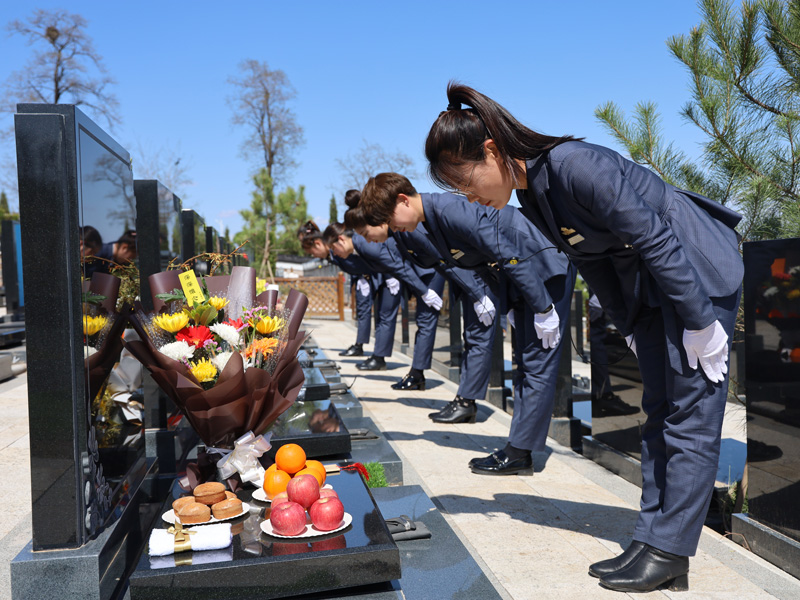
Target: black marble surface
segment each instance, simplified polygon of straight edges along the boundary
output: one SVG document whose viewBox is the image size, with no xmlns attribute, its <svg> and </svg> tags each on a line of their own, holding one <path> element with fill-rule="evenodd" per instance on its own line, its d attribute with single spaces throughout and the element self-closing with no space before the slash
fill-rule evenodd
<svg viewBox="0 0 800 600">
<path fill-rule="evenodd" d="M 330 398 L 330 385 L 319 368 L 313 367 L 303 367 L 303 372 L 305 377 L 305 381 L 301 392 L 303 400 L 308 401 L 322 400 Z"/>
<path fill-rule="evenodd" d="M 145 551 L 130 579 L 130 600 L 151 599 L 219 599 L 278 598 L 392 580 L 400 578 L 400 554 L 385 525 L 384 519 L 369 490 L 356 472 L 344 472 L 327 478 L 354 520 L 344 531 L 312 538 L 291 540 L 269 536 L 261 531 L 259 523 L 269 518 L 269 504 L 251 500 L 252 488 L 239 493 L 240 497 L 251 505 L 251 513 L 231 522 L 235 533 L 230 551 L 215 552 L 216 562 L 196 563 L 209 560 L 208 553 L 186 553 L 170 557 L 150 557 Z M 164 511 L 169 510 L 173 497 L 162 506 Z M 169 527 L 163 521 L 155 527 Z M 176 560 L 182 564 L 175 567 Z"/>
<path fill-rule="evenodd" d="M 0 249 L 2 253 L 2 281 L 3 285 L 7 319 L 24 319 L 24 297 L 21 246 L 21 227 L 19 221 L 3 220 L 0 232 Z"/>
<path fill-rule="evenodd" d="M 206 239 L 206 227 L 203 218 L 194 211 L 190 209 L 182 209 L 180 219 L 181 227 L 181 260 L 184 262 L 207 252 Z M 194 259 L 192 263 L 195 272 L 198 276 L 207 275 L 209 270 L 207 261 Z"/>
<path fill-rule="evenodd" d="M 746 243 L 743 251 L 745 265 L 744 292 L 747 435 L 748 485 L 748 509 L 750 518 L 770 527 L 796 541 L 800 541 L 800 514 L 797 510 L 800 500 L 800 238 Z"/>
<path fill-rule="evenodd" d="M 31 466 L 33 550 L 78 547 L 96 535 L 124 512 L 127 492 L 137 488 L 145 470 L 144 445 L 136 435 L 122 437 L 111 425 L 115 416 L 101 409 L 89 392 L 99 382 L 99 371 L 91 366 L 96 357 L 88 359 L 93 379 L 85 368 L 81 276 L 89 272 L 81 263 L 80 226 L 93 225 L 107 243 L 115 241 L 127 224 L 136 222 L 129 154 L 75 106 L 21 104 L 15 116 L 23 254 L 32 259 L 24 261 L 24 281 L 28 291 L 26 306 L 28 388 Z M 111 476 L 111 471 L 118 471 L 122 452 L 128 472 Z M 102 364 L 114 365 L 115 357 L 108 352 Z"/>
<path fill-rule="evenodd" d="M 295 443 L 301 446 L 309 458 L 315 458 L 348 453 L 351 449 L 350 435 L 333 402 L 329 399 L 310 401 L 298 399 L 275 423 L 268 431 L 272 433 L 271 443 L 273 448 L 264 455 L 265 459 L 271 459 L 280 446 L 290 443 Z"/>
</svg>

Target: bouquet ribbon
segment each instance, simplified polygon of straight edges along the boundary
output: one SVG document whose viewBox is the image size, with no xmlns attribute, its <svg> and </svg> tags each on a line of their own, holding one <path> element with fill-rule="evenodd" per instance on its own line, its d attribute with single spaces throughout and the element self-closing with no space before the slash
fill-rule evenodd
<svg viewBox="0 0 800 600">
<path fill-rule="evenodd" d="M 270 440 L 272 433 L 255 436 L 252 431 L 248 431 L 234 442 L 233 450 L 214 448 L 209 448 L 209 451 L 220 453 L 224 456 L 217 463 L 217 468 L 221 479 L 228 479 L 238 472 L 243 482 L 250 482 L 258 486 L 262 484 L 265 474 L 265 470 L 257 459 L 271 448 Z"/>
</svg>

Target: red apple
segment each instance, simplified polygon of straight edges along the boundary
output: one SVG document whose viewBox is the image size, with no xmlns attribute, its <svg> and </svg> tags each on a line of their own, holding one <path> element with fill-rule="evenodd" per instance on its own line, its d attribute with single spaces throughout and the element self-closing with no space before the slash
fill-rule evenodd
<svg viewBox="0 0 800 600">
<path fill-rule="evenodd" d="M 271 504 L 273 508 L 280 504 L 284 503 L 289 501 L 287 492 L 286 491 L 278 493 L 272 500 Z"/>
<path fill-rule="evenodd" d="M 320 500 L 321 498 L 330 497 L 337 498 L 338 500 L 338 495 L 333 489 L 327 488 L 324 488 L 320 489 Z"/>
<path fill-rule="evenodd" d="M 330 531 L 338 528 L 341 524 L 344 517 L 344 506 L 338 498 L 320 498 L 313 504 L 309 510 L 312 523 L 316 528 L 322 531 Z"/>
<path fill-rule="evenodd" d="M 300 505 L 294 502 L 289 501 L 281 504 L 276 507 L 272 507 L 270 515 L 270 522 L 276 534 L 289 536 L 298 535 L 304 531 L 306 526 L 306 514 L 304 508 Z"/>
<path fill-rule="evenodd" d="M 320 498 L 320 491 L 319 484 L 316 478 L 312 475 L 305 474 L 292 478 L 287 485 L 287 491 L 289 500 L 299 504 L 305 509 L 307 509 Z"/>
<path fill-rule="evenodd" d="M 317 551 L 336 550 L 343 549 L 347 547 L 345 536 L 343 534 L 326 539 L 311 542 L 311 550 L 316 552 Z"/>
</svg>

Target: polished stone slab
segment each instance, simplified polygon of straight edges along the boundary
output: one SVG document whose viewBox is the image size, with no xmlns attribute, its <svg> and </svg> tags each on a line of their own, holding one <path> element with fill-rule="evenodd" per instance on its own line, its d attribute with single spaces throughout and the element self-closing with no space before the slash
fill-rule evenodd
<svg viewBox="0 0 800 600">
<path fill-rule="evenodd" d="M 183 553 L 170 557 L 150 557 L 145 551 L 130 579 L 130 600 L 173 599 L 208 599 L 281 598 L 401 578 L 400 553 L 369 490 L 357 472 L 344 472 L 327 478 L 354 520 L 343 532 L 296 540 L 289 540 L 270 536 L 261 532 L 259 523 L 269 516 L 269 504 L 251 500 L 252 488 L 239 493 L 241 498 L 251 503 L 251 513 L 232 522 L 235 534 L 232 549 L 228 552 L 214 551 L 217 562 L 207 562 L 210 552 Z M 168 511 L 171 497 L 161 509 Z M 155 527 L 169 527 L 166 523 L 160 522 Z"/>
<path fill-rule="evenodd" d="M 273 447 L 263 456 L 270 460 L 281 446 L 290 443 L 298 444 L 303 448 L 308 458 L 315 458 L 348 453 L 351 449 L 351 442 L 349 430 L 338 413 L 334 403 L 329 399 L 309 401 L 299 399 L 284 413 L 278 419 L 268 431 L 272 433 L 271 443 Z"/>
</svg>

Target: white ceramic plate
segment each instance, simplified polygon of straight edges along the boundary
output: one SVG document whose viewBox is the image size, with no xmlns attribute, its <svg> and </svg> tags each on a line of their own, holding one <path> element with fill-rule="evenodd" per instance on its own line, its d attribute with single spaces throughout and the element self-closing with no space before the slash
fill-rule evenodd
<svg viewBox="0 0 800 600">
<path fill-rule="evenodd" d="M 291 539 L 308 538 L 320 536 L 341 531 L 350 525 L 352 521 L 352 517 L 349 513 L 345 512 L 341 525 L 337 528 L 329 531 L 323 531 L 316 528 L 311 524 L 310 518 L 307 514 L 307 522 L 305 530 L 300 534 L 293 536 L 282 535 L 274 532 L 270 520 L 261 521 L 260 526 L 263 532 L 275 537 L 282 538 Z"/>
<path fill-rule="evenodd" d="M 266 494 L 263 487 L 257 489 L 253 492 L 252 497 L 253 499 L 262 502 L 271 503 L 271 500 L 267 498 Z M 326 483 L 321 489 L 333 489 L 330 484 Z"/>
<path fill-rule="evenodd" d="M 217 523 L 237 518 L 248 513 L 250 506 L 244 502 L 242 504 L 242 511 L 240 514 L 222 519 L 217 519 L 212 515 L 209 521 L 193 524 L 187 524 L 190 526 L 210 524 Z M 166 522 L 173 524 L 175 523 L 175 517 L 174 510 L 171 509 L 162 515 L 162 519 Z"/>
</svg>

